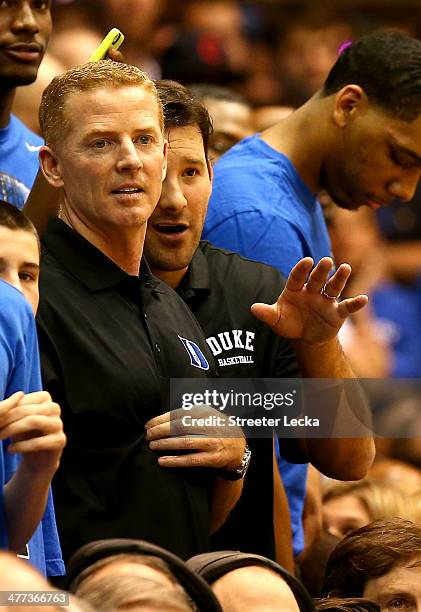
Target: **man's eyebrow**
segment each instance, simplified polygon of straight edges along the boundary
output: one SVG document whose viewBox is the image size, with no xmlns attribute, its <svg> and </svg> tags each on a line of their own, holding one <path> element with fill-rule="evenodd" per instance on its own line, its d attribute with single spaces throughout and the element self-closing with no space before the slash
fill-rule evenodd
<svg viewBox="0 0 421 612">
<path fill-rule="evenodd" d="M 421 156 L 417 154 L 417 153 L 406 147 L 398 142 L 392 137 L 391 142 L 392 146 L 394 147 L 397 152 L 401 153 L 410 157 L 414 160 L 414 162 L 420 165 L 421 165 Z"/>
<path fill-rule="evenodd" d="M 38 270 L 40 269 L 40 265 L 34 262 L 24 262 L 20 265 L 22 266 L 36 270 Z M 0 266 L 5 266 L 3 265 L 7 264 L 7 259 L 1 256 L 0 257 Z"/>
<path fill-rule="evenodd" d="M 108 136 L 112 137 L 117 135 L 118 137 L 119 132 L 111 128 L 103 127 L 104 128 L 98 127 L 99 128 L 94 128 L 88 131 L 85 136 L 87 139 L 95 137 L 104 137 Z M 159 126 L 152 123 L 148 123 L 133 130 L 133 134 L 142 134 L 146 132 L 157 132 L 161 133 Z"/>
<path fill-rule="evenodd" d="M 414 596 L 411 592 L 400 589 L 392 586 L 393 587 L 385 587 L 382 591 L 379 596 L 379 601 L 385 602 L 392 597 L 403 598 L 413 600 Z"/>
<path fill-rule="evenodd" d="M 192 158 L 186 158 L 182 161 L 184 161 L 184 163 L 195 165 L 206 165 L 205 161 L 201 158 L 196 158 L 190 157 Z"/>
</svg>

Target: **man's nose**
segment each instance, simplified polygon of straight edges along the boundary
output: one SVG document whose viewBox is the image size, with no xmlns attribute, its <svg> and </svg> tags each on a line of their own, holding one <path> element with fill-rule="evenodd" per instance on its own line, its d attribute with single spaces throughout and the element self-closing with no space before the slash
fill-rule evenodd
<svg viewBox="0 0 421 612">
<path fill-rule="evenodd" d="M 140 153 L 135 145 L 131 140 L 127 140 L 122 143 L 119 149 L 119 156 L 117 162 L 117 168 L 119 171 L 136 170 L 144 166 L 143 165 L 140 155 Z"/>
<path fill-rule="evenodd" d="M 12 29 L 15 31 L 20 31 L 25 30 L 36 34 L 39 30 L 38 22 L 35 16 L 30 2 L 25 0 L 25 1 L 21 3 L 19 8 L 16 10 L 12 24 Z"/>
<path fill-rule="evenodd" d="M 185 208 L 188 204 L 187 200 L 179 183 L 178 180 L 167 177 L 163 183 L 161 195 L 159 202 L 159 206 L 164 210 L 170 210 L 178 212 Z"/>
<path fill-rule="evenodd" d="M 412 172 L 408 172 L 405 176 L 402 176 L 398 179 L 391 181 L 388 185 L 388 192 L 392 197 L 402 201 L 410 201 L 413 197 L 419 181 L 421 174 L 421 170 L 417 170 Z"/>
</svg>

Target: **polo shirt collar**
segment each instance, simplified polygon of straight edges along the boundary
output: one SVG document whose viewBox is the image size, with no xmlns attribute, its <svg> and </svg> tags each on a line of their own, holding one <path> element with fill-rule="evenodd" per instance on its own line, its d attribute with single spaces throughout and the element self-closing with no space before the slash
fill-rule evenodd
<svg viewBox="0 0 421 612">
<path fill-rule="evenodd" d="M 47 230 L 42 240 L 44 249 L 51 253 L 58 262 L 92 292 L 99 291 L 113 286 L 132 277 L 123 270 L 91 243 L 60 219 L 54 218 L 49 221 Z M 165 292 L 160 280 L 153 276 L 145 259 L 142 257 L 139 276 L 140 281 L 148 288 L 160 293 Z"/>
<path fill-rule="evenodd" d="M 211 294 L 211 290 L 209 280 L 209 270 L 207 258 L 200 248 L 199 245 L 194 254 L 186 274 L 182 280 L 178 289 L 178 293 L 184 298 L 187 299 L 192 297 L 205 298 Z"/>
</svg>

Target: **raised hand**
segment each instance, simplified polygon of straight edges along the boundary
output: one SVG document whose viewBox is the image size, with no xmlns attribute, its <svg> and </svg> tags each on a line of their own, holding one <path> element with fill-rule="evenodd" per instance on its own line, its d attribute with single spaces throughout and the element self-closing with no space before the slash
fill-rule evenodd
<svg viewBox="0 0 421 612">
<path fill-rule="evenodd" d="M 329 274 L 333 265 L 332 259 L 328 257 L 322 258 L 313 269 L 313 261 L 309 256 L 298 262 L 291 271 L 284 289 L 276 303 L 271 305 L 256 303 L 250 308 L 253 314 L 272 328 L 274 332 L 280 336 L 304 341 L 310 344 L 321 345 L 335 337 L 348 316 L 360 310 L 368 303 L 368 298 L 365 294 L 339 301 L 338 299 L 351 273 L 351 267 L 347 264 L 341 264 L 335 273 L 329 279 Z"/>
</svg>

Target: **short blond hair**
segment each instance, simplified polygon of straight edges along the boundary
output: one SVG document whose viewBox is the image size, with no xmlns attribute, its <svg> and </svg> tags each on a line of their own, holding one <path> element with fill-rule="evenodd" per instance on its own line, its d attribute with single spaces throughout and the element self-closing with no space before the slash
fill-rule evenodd
<svg viewBox="0 0 421 612">
<path fill-rule="evenodd" d="M 154 83 L 146 74 L 135 66 L 106 60 L 91 62 L 77 66 L 54 78 L 46 88 L 43 93 L 39 111 L 39 121 L 43 137 L 47 145 L 55 146 L 58 142 L 70 129 L 71 122 L 66 112 L 66 101 L 71 94 L 98 89 L 138 86 L 150 92 L 156 100 L 160 127 L 162 132 L 164 123 L 162 105 Z"/>
<path fill-rule="evenodd" d="M 407 495 L 402 491 L 388 484 L 367 479 L 356 482 L 342 482 L 329 487 L 323 495 L 323 502 L 324 502 L 347 495 L 354 497 L 359 500 L 367 511 L 370 518 L 370 522 L 380 519 L 387 519 L 397 517 L 415 522 L 417 519 L 417 512 L 415 500 L 409 495 Z"/>
</svg>

